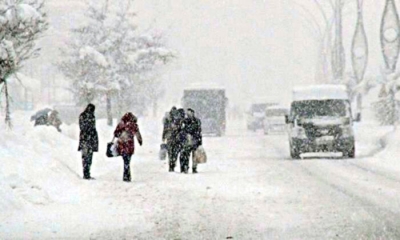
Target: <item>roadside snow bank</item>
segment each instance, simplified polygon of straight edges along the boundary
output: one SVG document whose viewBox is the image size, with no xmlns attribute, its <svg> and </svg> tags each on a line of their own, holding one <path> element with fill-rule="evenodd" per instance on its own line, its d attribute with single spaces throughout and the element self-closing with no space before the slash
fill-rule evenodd
<svg viewBox="0 0 400 240">
<path fill-rule="evenodd" d="M 71 152 L 76 146 L 76 141 L 58 132 L 52 127 L 43 126 L 33 127 L 33 123 L 29 121 L 29 113 L 16 112 L 13 116 L 13 120 L 14 128 L 10 130 L 3 123 L 0 123 L 0 181 L 2 185 L 0 195 L 2 210 L 8 206 L 46 205 L 54 201 L 69 201 L 74 194 L 73 189 L 74 182 L 79 176 L 72 166 L 77 165 L 75 156 L 71 156 Z"/>
<path fill-rule="evenodd" d="M 371 157 L 383 150 L 384 146 L 382 139 L 391 131 L 391 127 L 378 126 L 378 125 L 370 123 L 359 123 L 354 126 L 356 141 L 356 154 L 357 158 Z"/>
<path fill-rule="evenodd" d="M 392 131 L 382 138 L 381 142 L 384 147 L 384 150 L 376 155 L 377 158 L 381 158 L 391 162 L 393 164 L 395 164 L 400 167 L 400 162 L 398 158 L 399 158 L 400 154 L 400 131 L 398 130 L 394 130 L 396 131 Z"/>
</svg>

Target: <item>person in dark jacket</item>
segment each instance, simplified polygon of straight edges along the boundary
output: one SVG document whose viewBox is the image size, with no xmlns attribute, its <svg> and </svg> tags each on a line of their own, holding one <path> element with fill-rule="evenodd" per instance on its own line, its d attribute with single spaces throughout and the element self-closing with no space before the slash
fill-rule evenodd
<svg viewBox="0 0 400 240">
<path fill-rule="evenodd" d="M 172 130 L 172 124 L 174 116 L 175 115 L 177 110 L 175 106 L 174 106 L 166 115 L 163 119 L 163 126 L 162 141 L 166 143 L 171 136 Z"/>
<path fill-rule="evenodd" d="M 130 162 L 135 149 L 134 139 L 135 135 L 140 145 L 142 145 L 143 141 L 137 122 L 137 118 L 132 113 L 128 112 L 122 118 L 120 122 L 117 126 L 114 132 L 114 136 L 118 139 L 117 151 L 122 157 L 124 161 L 124 166 L 123 181 L 129 182 L 131 181 Z"/>
<path fill-rule="evenodd" d="M 83 179 L 93 179 L 90 174 L 90 169 L 92 164 L 93 152 L 98 152 L 98 134 L 96 128 L 96 121 L 94 113 L 95 113 L 95 106 L 89 103 L 85 110 L 80 115 L 79 119 L 80 135 L 78 151 L 82 151 L 83 175 Z"/>
<path fill-rule="evenodd" d="M 182 120 L 183 120 L 181 111 L 180 111 L 174 107 L 170 110 L 170 115 L 168 119 L 164 123 L 164 128 L 163 132 L 162 137 L 163 142 L 167 144 L 168 153 L 169 167 L 169 172 L 174 172 L 175 167 L 178 156 L 181 150 L 180 133 L 181 126 Z"/>
<path fill-rule="evenodd" d="M 183 147 L 182 152 L 180 156 L 181 171 L 187 174 L 189 167 L 189 160 L 190 156 L 198 147 L 202 145 L 202 138 L 201 121 L 195 117 L 195 113 L 194 110 L 189 108 L 187 111 L 187 117 L 184 119 L 181 132 L 184 138 L 182 138 L 183 142 Z M 192 172 L 197 174 L 197 162 L 192 161 Z"/>
</svg>

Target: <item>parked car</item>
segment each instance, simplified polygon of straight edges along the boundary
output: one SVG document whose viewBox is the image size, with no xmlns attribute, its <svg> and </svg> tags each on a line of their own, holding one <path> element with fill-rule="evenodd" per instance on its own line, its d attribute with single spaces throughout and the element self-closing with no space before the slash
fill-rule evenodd
<svg viewBox="0 0 400 240">
<path fill-rule="evenodd" d="M 316 152 L 341 152 L 344 157 L 354 158 L 356 153 L 353 126 L 354 121 L 359 121 L 360 114 L 353 120 L 350 100 L 346 87 L 341 85 L 317 85 L 301 88 L 297 88 L 293 90 L 293 100 L 291 104 L 289 115 L 286 118 L 286 122 L 289 126 L 289 131 L 290 154 L 293 159 L 299 159 L 303 153 Z"/>
<path fill-rule="evenodd" d="M 265 115 L 263 123 L 264 134 L 266 135 L 272 133 L 285 133 L 286 131 L 285 114 L 286 116 L 289 112 L 287 108 L 280 106 L 269 106 L 271 107 L 267 107 L 265 111 Z"/>
</svg>

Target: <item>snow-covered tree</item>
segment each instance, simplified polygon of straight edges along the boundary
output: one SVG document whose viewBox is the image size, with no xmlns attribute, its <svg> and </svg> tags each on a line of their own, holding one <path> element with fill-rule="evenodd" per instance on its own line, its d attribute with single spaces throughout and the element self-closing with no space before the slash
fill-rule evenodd
<svg viewBox="0 0 400 240">
<path fill-rule="evenodd" d="M 95 98 L 99 101 L 106 100 L 108 124 L 112 126 L 112 99 L 116 100 L 119 111 L 130 109 L 140 103 L 149 92 L 144 91 L 150 85 L 160 86 L 155 84 L 146 77 L 157 70 L 161 64 L 165 64 L 174 56 L 172 52 L 164 46 L 160 36 L 153 34 L 144 34 L 139 32 L 133 23 L 135 14 L 131 12 L 130 1 L 114 1 L 110 4 L 107 0 L 100 3 L 91 3 L 88 7 L 88 23 L 78 28 L 73 30 L 74 38 L 63 51 L 65 57 L 59 64 L 60 68 L 65 75 L 72 80 L 71 89 L 80 104 L 92 102 Z M 115 5 L 120 7 L 115 9 Z"/>
<path fill-rule="evenodd" d="M 398 92 L 400 84 L 400 73 L 396 73 L 384 72 L 384 83 L 380 85 L 382 86 L 378 97 L 378 101 L 372 104 L 375 110 L 375 114 L 380 124 L 385 125 L 396 125 L 399 119 L 399 111 L 400 101 L 396 99 L 396 93 Z"/>
<path fill-rule="evenodd" d="M 323 1 L 317 0 L 286 0 L 287 6 L 295 9 L 304 22 L 304 26 L 309 30 L 311 35 L 315 41 L 317 47 L 316 70 L 315 78 L 317 83 L 337 83 L 343 80 L 345 73 L 345 60 L 342 36 L 342 12 L 347 4 L 353 2 L 352 0 L 327 0 Z M 314 6 L 314 9 L 313 9 L 309 6 Z"/>
<path fill-rule="evenodd" d="M 11 120 L 10 116 L 9 103 L 10 98 L 7 87 L 7 80 L 9 76 L 13 74 L 22 67 L 23 62 L 39 55 L 40 48 L 35 47 L 35 42 L 47 28 L 48 24 L 46 20 L 46 14 L 43 9 L 44 1 L 40 0 L 4 0 L 0 2 L 0 84 L 2 88 L 0 97 L 4 95 L 6 102 L 6 122 L 11 126 Z"/>
</svg>

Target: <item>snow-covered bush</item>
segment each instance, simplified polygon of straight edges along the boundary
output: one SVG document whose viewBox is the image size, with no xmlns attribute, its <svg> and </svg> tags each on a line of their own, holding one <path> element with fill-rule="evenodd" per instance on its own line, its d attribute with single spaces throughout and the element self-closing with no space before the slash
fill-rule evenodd
<svg viewBox="0 0 400 240">
<path fill-rule="evenodd" d="M 396 125 L 399 119 L 399 111 L 400 101 L 396 100 L 395 98 L 395 94 L 390 90 L 389 94 L 385 92 L 387 91 L 382 89 L 381 93 L 377 102 L 373 103 L 373 107 L 375 112 L 375 115 L 380 124 L 385 126 L 386 125 Z M 381 88 L 384 89 L 386 88 Z"/>
<path fill-rule="evenodd" d="M 106 100 L 108 123 L 112 125 L 112 102 L 118 102 L 117 107 L 119 111 L 133 108 L 137 109 L 139 105 L 148 105 L 141 100 L 148 100 L 149 94 L 158 100 L 154 93 L 159 93 L 160 84 L 155 80 L 160 66 L 164 65 L 174 57 L 172 51 L 166 48 L 161 34 L 145 34 L 138 31 L 137 26 L 133 23 L 135 19 L 135 14 L 131 12 L 130 1 L 115 1 L 111 3 L 107 1 L 89 3 L 87 12 L 88 22 L 82 26 L 73 30 L 73 41 L 68 42 L 67 47 L 63 51 L 64 58 L 58 65 L 65 76 L 71 79 L 71 89 L 78 104 L 86 104 L 95 100 L 102 102 Z"/>
<path fill-rule="evenodd" d="M 383 73 L 384 79 L 384 84 L 381 85 L 381 89 L 378 101 L 373 104 L 376 116 L 381 125 L 394 125 L 398 123 L 399 117 L 399 111 L 400 101 L 396 99 L 396 94 L 398 91 L 400 84 L 399 85 L 400 78 L 400 74 L 396 73 Z"/>
<path fill-rule="evenodd" d="M 46 19 L 46 15 L 43 9 L 44 1 L 42 0 L 10 0 L 6 1 L 0 1 L 0 85 L 2 86 L 1 95 L 5 97 L 6 103 L 6 123 L 11 124 L 9 108 L 9 96 L 7 88 L 7 81 L 8 77 L 22 67 L 22 64 L 25 60 L 30 59 L 38 55 L 40 49 L 35 46 L 35 42 L 41 34 L 47 29 L 48 25 Z"/>
</svg>

